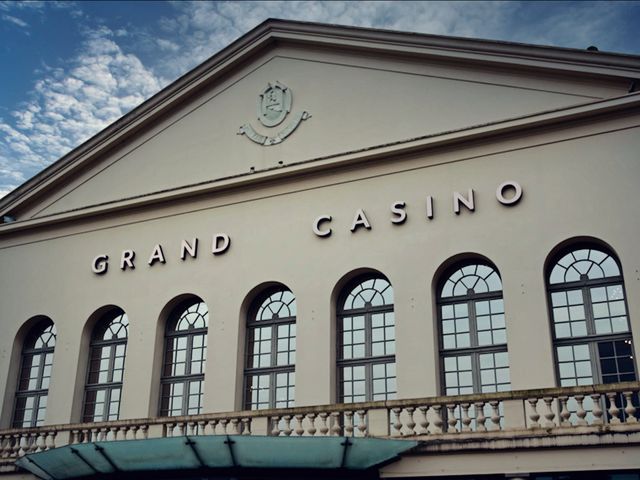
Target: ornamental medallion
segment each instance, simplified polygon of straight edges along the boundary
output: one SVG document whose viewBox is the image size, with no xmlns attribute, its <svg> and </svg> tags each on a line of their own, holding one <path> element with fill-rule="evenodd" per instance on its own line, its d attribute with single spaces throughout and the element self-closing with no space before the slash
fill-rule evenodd
<svg viewBox="0 0 640 480">
<path fill-rule="evenodd" d="M 286 115 L 290 112 L 292 97 L 290 89 L 276 81 L 272 86 L 271 82 L 258 97 L 258 119 L 265 127 L 273 127 L 279 124 L 285 119 Z"/>
<path fill-rule="evenodd" d="M 267 87 L 258 95 L 257 108 L 257 114 L 259 122 L 265 127 L 270 128 L 280 125 L 291 111 L 292 101 L 292 93 L 291 89 L 277 81 L 274 83 L 268 83 Z M 240 127 L 238 135 L 246 135 L 252 142 L 265 146 L 275 145 L 280 143 L 295 131 L 302 121 L 312 117 L 308 112 L 304 111 L 295 114 L 285 126 L 273 135 L 262 135 L 255 130 L 252 125 L 248 123 Z"/>
</svg>

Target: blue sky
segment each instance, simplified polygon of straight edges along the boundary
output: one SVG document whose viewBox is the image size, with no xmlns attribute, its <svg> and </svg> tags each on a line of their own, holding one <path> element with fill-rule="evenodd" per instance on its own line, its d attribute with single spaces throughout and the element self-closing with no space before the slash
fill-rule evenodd
<svg viewBox="0 0 640 480">
<path fill-rule="evenodd" d="M 39 1 L 17 2 L 0 0 L 0 198 L 177 78 L 267 18 L 280 18 L 539 44 L 583 49 L 594 44 L 601 50 L 640 55 L 640 2 L 487 2 L 313 1 L 217 2 Z"/>
</svg>

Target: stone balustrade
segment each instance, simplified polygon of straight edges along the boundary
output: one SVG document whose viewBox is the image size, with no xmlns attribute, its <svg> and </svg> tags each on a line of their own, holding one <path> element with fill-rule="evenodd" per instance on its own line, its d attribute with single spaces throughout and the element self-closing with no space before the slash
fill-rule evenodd
<svg viewBox="0 0 640 480">
<path fill-rule="evenodd" d="M 118 440 L 127 440 L 190 435 L 225 435 L 414 437 L 427 442 L 431 439 L 455 438 L 467 435 L 480 439 L 499 433 L 504 436 L 533 432 L 562 435 L 574 433 L 583 434 L 592 431 L 640 430 L 639 381 L 615 384 L 545 389 L 386 401 L 196 415 L 179 417 L 165 417 L 105 422 L 42 426 L 33 428 L 0 430 L 0 465 L 9 464 L 21 456 L 70 444 Z"/>
</svg>

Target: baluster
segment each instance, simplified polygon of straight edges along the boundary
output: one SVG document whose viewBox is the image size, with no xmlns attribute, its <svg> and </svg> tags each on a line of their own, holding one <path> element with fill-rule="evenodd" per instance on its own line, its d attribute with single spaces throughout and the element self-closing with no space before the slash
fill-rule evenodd
<svg viewBox="0 0 640 480">
<path fill-rule="evenodd" d="M 167 422 L 165 425 L 165 437 L 173 437 L 173 433 L 174 425 L 176 425 L 172 422 Z"/>
<path fill-rule="evenodd" d="M 340 436 L 342 432 L 342 428 L 341 428 L 339 420 L 340 416 L 340 412 L 331 412 L 330 417 L 331 415 L 331 435 L 334 436 Z"/>
<path fill-rule="evenodd" d="M 545 425 L 544 423 L 545 428 L 553 428 L 556 426 L 554 421 L 555 415 L 553 411 L 552 405 L 553 401 L 553 397 L 543 397 L 543 400 L 546 406 L 546 412 L 544 413 L 545 421 Z"/>
<path fill-rule="evenodd" d="M 627 391 L 622 393 L 625 399 L 625 412 L 627 416 L 626 423 L 637 423 L 638 420 L 635 416 L 636 409 L 633 404 L 632 397 L 633 392 Z"/>
<path fill-rule="evenodd" d="M 577 425 L 583 426 L 589 424 L 586 420 L 587 411 L 584 408 L 583 403 L 584 399 L 584 395 L 575 395 L 574 398 L 576 400 L 577 406 L 576 416 L 578 416 Z"/>
<path fill-rule="evenodd" d="M 296 424 L 295 432 L 297 436 L 302 436 L 305 432 L 303 425 L 303 420 L 305 416 L 302 414 L 295 414 Z"/>
<path fill-rule="evenodd" d="M 140 426 L 140 430 L 142 433 L 142 439 L 148 439 L 148 434 L 149 426 L 146 424 L 144 424 Z"/>
<path fill-rule="evenodd" d="M 19 456 L 20 446 L 20 438 L 21 438 L 20 434 L 15 434 L 13 435 L 14 439 L 11 455 L 12 458 L 16 458 Z"/>
<path fill-rule="evenodd" d="M 8 458 L 10 455 L 10 438 L 12 437 L 5 435 L 0 435 L 0 459 Z"/>
<path fill-rule="evenodd" d="M 424 406 L 420 406 L 418 409 L 420 413 L 418 421 L 419 427 L 420 425 L 420 430 L 417 434 L 424 435 L 429 434 L 428 429 L 429 425 L 428 414 L 428 407 Z"/>
<path fill-rule="evenodd" d="M 414 419 L 414 417 L 415 407 L 406 407 L 405 410 L 407 413 L 408 418 L 407 419 L 406 426 L 409 431 L 408 435 L 414 435 L 417 433 L 415 430 L 416 423 Z"/>
<path fill-rule="evenodd" d="M 177 423 L 178 432 L 178 436 L 185 436 L 187 433 L 187 423 L 181 421 Z"/>
<path fill-rule="evenodd" d="M 476 431 L 481 432 L 487 432 L 486 421 L 487 419 L 484 413 L 484 408 L 485 402 L 479 401 L 474 403 L 475 410 L 476 416 Z"/>
<path fill-rule="evenodd" d="M 353 423 L 353 412 L 349 411 L 345 411 L 344 414 L 344 428 L 345 436 L 349 436 L 347 437 L 353 436 L 353 432 L 354 428 Z"/>
<path fill-rule="evenodd" d="M 125 425 L 126 426 L 122 426 L 119 431 L 119 439 L 123 440 L 127 440 L 129 436 L 129 432 L 131 428 L 131 426 Z"/>
<path fill-rule="evenodd" d="M 612 424 L 618 424 L 622 422 L 619 416 L 620 411 L 616 404 L 616 400 L 617 394 L 614 392 L 610 392 L 605 394 L 608 397 L 610 405 L 608 412 L 611 417 L 609 421 Z"/>
<path fill-rule="evenodd" d="M 38 437 L 38 432 L 34 432 L 30 434 L 30 437 L 28 443 L 28 452 L 31 453 L 35 452 L 37 448 L 36 442 Z"/>
<path fill-rule="evenodd" d="M 289 436 L 293 433 L 293 429 L 291 427 L 291 422 L 292 416 L 290 415 L 284 415 L 283 417 L 284 423 L 284 427 L 283 431 L 284 435 L 288 437 Z"/>
<path fill-rule="evenodd" d="M 5 443 L 3 457 L 5 458 L 9 458 L 13 456 L 13 450 L 14 440 L 12 434 L 4 435 Z"/>
<path fill-rule="evenodd" d="M 531 422 L 530 424 L 530 428 L 540 428 L 540 422 L 539 424 L 540 415 L 537 411 L 538 398 L 530 398 L 526 400 L 530 403 L 530 409 L 529 418 Z"/>
<path fill-rule="evenodd" d="M 457 422 L 457 418 L 455 416 L 455 411 L 456 405 L 454 404 L 447 404 L 446 407 L 448 411 L 447 418 L 448 427 L 447 429 L 447 433 L 456 433 L 457 431 L 456 426 Z"/>
<path fill-rule="evenodd" d="M 441 405 L 433 405 L 432 408 L 434 412 L 434 418 L 432 424 L 434 425 L 435 429 L 434 433 L 439 434 L 439 433 L 443 433 L 443 426 L 444 424 L 441 411 L 442 407 Z"/>
<path fill-rule="evenodd" d="M 281 434 L 279 425 L 280 417 L 278 416 L 273 416 L 272 419 L 272 428 L 271 435 L 274 436 L 278 436 Z"/>
<path fill-rule="evenodd" d="M 232 430 L 232 434 L 237 435 L 241 434 L 240 433 L 239 428 L 240 419 L 238 418 L 233 418 L 232 420 L 231 418 Z"/>
<path fill-rule="evenodd" d="M 363 437 L 367 436 L 367 424 L 366 411 L 364 410 L 359 410 L 355 413 L 358 415 L 358 423 L 357 427 L 359 432 L 359 437 Z"/>
<path fill-rule="evenodd" d="M 470 405 L 469 403 L 463 403 L 459 406 L 461 406 L 462 412 L 462 431 L 467 432 L 471 431 L 471 429 L 470 425 L 472 420 L 469 415 L 469 411 Z"/>
<path fill-rule="evenodd" d="M 119 428 L 117 426 L 113 426 L 109 428 L 110 432 L 110 436 L 109 440 L 117 440 L 117 436 Z"/>
<path fill-rule="evenodd" d="M 41 452 L 45 450 L 45 433 L 41 431 L 38 435 L 36 442 L 36 452 Z M 79 436 L 79 431 L 75 429 L 74 433 L 75 441 L 74 443 L 79 443 L 78 434 Z"/>
<path fill-rule="evenodd" d="M 500 419 L 500 412 L 499 410 L 500 402 L 496 400 L 493 400 L 489 402 L 492 409 L 492 413 L 490 418 L 492 423 L 492 430 L 501 430 Z"/>
<path fill-rule="evenodd" d="M 315 424 L 315 420 L 317 415 L 314 413 L 308 413 L 306 416 L 308 420 L 309 424 L 307 431 L 308 435 L 312 436 L 316 436 L 315 435 L 317 431 Z"/>
<path fill-rule="evenodd" d="M 128 430 L 126 434 L 125 439 L 130 440 L 136 440 L 137 438 L 137 434 L 139 427 L 138 425 L 131 425 Z"/>
<path fill-rule="evenodd" d="M 600 400 L 601 394 L 595 393 L 589 396 L 593 399 L 594 405 L 592 412 L 594 419 L 592 425 L 599 425 L 603 424 L 603 419 L 602 417 L 604 412 L 603 411 L 600 404 Z"/>
<path fill-rule="evenodd" d="M 392 436 L 401 436 L 402 434 L 402 428 L 401 415 L 402 409 L 398 407 L 396 407 L 391 409 L 394 415 L 393 428 Z"/>
<path fill-rule="evenodd" d="M 241 421 L 242 421 L 242 434 L 245 435 L 251 435 L 251 418 L 247 417 L 243 417 Z"/>
<path fill-rule="evenodd" d="M 325 436 L 327 436 L 329 432 L 329 428 L 327 424 L 327 417 L 330 415 L 326 412 L 322 412 L 319 414 L 320 420 L 320 426 L 319 431 L 320 435 Z"/>
<path fill-rule="evenodd" d="M 18 457 L 21 457 L 28 453 L 28 432 L 27 434 L 21 435 L 19 436 L 19 440 Z"/>
<path fill-rule="evenodd" d="M 107 427 L 103 427 L 101 428 L 100 429 L 100 441 L 107 441 L 107 437 L 109 430 Z"/>
<path fill-rule="evenodd" d="M 185 429 L 184 427 L 185 433 L 185 435 L 194 435 L 195 431 L 195 427 L 196 423 L 193 421 L 189 421 L 184 423 Z"/>
<path fill-rule="evenodd" d="M 200 436 L 205 434 L 205 427 L 207 423 L 207 422 L 203 420 L 200 420 L 196 422 L 197 424 L 197 430 L 196 435 Z"/>
<path fill-rule="evenodd" d="M 228 434 L 227 428 L 228 430 L 229 419 L 225 418 L 221 419 L 219 421 L 220 427 L 221 425 L 222 434 Z"/>
<path fill-rule="evenodd" d="M 46 450 L 50 450 L 51 449 L 56 448 L 55 441 L 57 435 L 57 431 L 49 431 L 48 434 L 45 439 L 45 446 Z"/>
<path fill-rule="evenodd" d="M 560 403 L 561 408 L 560 409 L 560 426 L 565 427 L 572 427 L 571 423 L 569 420 L 571 413 L 569 412 L 567 404 L 568 400 L 568 396 L 559 396 L 558 399 Z"/>
<path fill-rule="evenodd" d="M 207 426 L 205 428 L 205 432 L 209 434 L 216 435 L 216 428 L 218 423 L 218 419 L 212 419 L 207 422 Z"/>
</svg>

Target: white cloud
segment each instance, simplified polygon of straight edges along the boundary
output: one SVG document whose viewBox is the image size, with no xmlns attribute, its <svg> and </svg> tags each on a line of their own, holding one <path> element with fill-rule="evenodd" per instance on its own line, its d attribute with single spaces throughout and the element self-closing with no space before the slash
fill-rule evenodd
<svg viewBox="0 0 640 480">
<path fill-rule="evenodd" d="M 20 111 L 12 112 L 13 121 L 0 119 L 0 190 L 6 191 L 16 185 L 16 180 L 22 181 L 38 171 L 116 120 L 162 88 L 159 79 L 132 54 L 126 53 L 112 40 L 113 34 L 108 28 L 102 28 L 96 31 L 87 33 L 87 38 L 78 55 L 70 61 L 66 69 L 48 69 L 47 75 L 36 82 L 31 98 Z"/>
<path fill-rule="evenodd" d="M 17 17 L 10 15 L 6 14 L 2 14 L 2 19 L 11 23 L 18 26 L 18 27 L 25 28 L 29 27 L 29 24 L 25 21 Z"/>
</svg>

